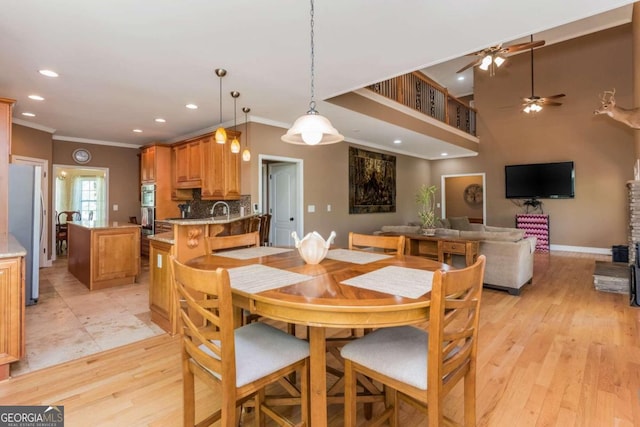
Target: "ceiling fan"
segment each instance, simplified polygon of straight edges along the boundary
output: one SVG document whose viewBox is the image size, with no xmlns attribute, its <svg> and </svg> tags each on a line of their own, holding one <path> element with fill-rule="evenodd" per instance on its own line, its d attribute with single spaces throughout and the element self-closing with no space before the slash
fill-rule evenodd
<svg viewBox="0 0 640 427">
<path fill-rule="evenodd" d="M 542 40 L 534 42 L 531 39 L 531 42 L 516 44 L 504 47 L 500 44 L 496 46 L 490 47 L 469 54 L 466 56 L 479 56 L 479 58 L 471 62 L 456 72 L 460 73 L 471 67 L 477 66 L 484 71 L 489 70 L 490 76 L 495 75 L 495 68 L 501 66 L 505 60 L 504 56 L 509 54 L 528 49 L 532 49 L 544 45 L 546 41 Z"/>
<path fill-rule="evenodd" d="M 554 100 L 564 97 L 564 93 L 554 95 L 545 97 L 540 97 L 535 95 L 534 86 L 534 70 L 533 47 L 530 48 L 531 66 L 531 96 L 523 98 L 523 112 L 528 113 L 535 113 L 541 111 L 544 106 L 559 106 L 563 103 Z M 533 42 L 533 36 L 531 36 L 531 42 Z"/>
</svg>

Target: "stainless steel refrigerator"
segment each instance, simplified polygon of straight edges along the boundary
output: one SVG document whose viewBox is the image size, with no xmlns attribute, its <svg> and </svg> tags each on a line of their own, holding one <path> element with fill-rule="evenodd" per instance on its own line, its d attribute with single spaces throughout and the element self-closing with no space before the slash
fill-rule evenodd
<svg viewBox="0 0 640 427">
<path fill-rule="evenodd" d="M 25 249 L 27 253 L 26 258 L 25 297 L 26 305 L 31 305 L 37 303 L 39 296 L 39 265 L 40 243 L 43 230 L 43 214 L 41 184 L 41 166 L 18 164 L 9 164 L 9 201 L 8 205 L 9 217 L 9 231 Z"/>
</svg>

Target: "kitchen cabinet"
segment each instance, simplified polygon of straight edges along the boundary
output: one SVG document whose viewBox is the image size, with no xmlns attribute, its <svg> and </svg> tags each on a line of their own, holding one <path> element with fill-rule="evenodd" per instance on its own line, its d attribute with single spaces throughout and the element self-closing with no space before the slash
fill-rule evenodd
<svg viewBox="0 0 640 427">
<path fill-rule="evenodd" d="M 154 183 L 156 178 L 156 146 L 143 147 L 141 150 L 141 166 L 140 170 L 142 183 Z"/>
<path fill-rule="evenodd" d="M 155 218 L 161 219 L 179 217 L 179 210 L 173 199 L 171 175 L 172 146 L 163 144 L 153 144 L 141 148 L 141 182 L 145 184 L 155 184 Z"/>
<path fill-rule="evenodd" d="M 9 375 L 9 369 L 10 363 L 20 360 L 25 355 L 25 341 L 24 336 L 25 318 L 25 288 L 24 256 L 16 257 L 0 258 L 0 380 L 6 379 Z"/>
<path fill-rule="evenodd" d="M 201 186 L 202 158 L 202 153 L 201 140 L 197 139 L 192 141 L 174 146 L 173 149 L 174 169 L 174 188 L 197 188 Z"/>
<path fill-rule="evenodd" d="M 238 200 L 240 196 L 240 186 L 241 166 L 239 153 L 231 153 L 229 144 L 216 144 L 212 132 L 187 141 L 181 142 L 173 146 L 173 172 L 174 180 L 172 192 L 172 200 L 191 200 L 191 193 L 186 193 L 183 189 L 201 188 L 201 200 Z M 240 137 L 240 133 L 235 131 L 227 131 L 228 138 Z"/>
<path fill-rule="evenodd" d="M 202 141 L 203 151 L 203 170 L 207 172 L 203 175 L 203 179 L 201 193 L 202 199 L 219 200 L 236 200 L 240 198 L 240 154 L 231 152 L 229 144 L 217 144 L 212 136 Z M 229 139 L 233 139 L 234 133 L 228 132 Z"/>
<path fill-rule="evenodd" d="M 151 320 L 160 326 L 167 332 L 173 335 L 177 332 L 174 326 L 178 324 L 171 319 L 172 313 L 172 298 L 169 262 L 169 258 L 173 245 L 164 241 L 154 240 L 150 240 L 150 259 L 149 266 L 150 270 L 149 301 Z"/>
</svg>

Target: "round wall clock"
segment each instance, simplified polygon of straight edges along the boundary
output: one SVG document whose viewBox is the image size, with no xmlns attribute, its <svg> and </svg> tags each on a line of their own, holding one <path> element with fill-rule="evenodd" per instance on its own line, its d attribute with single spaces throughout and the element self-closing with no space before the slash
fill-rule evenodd
<svg viewBox="0 0 640 427">
<path fill-rule="evenodd" d="M 91 155 L 90 153 L 87 149 L 81 148 L 74 150 L 72 154 L 73 159 L 76 163 L 83 164 L 88 163 L 91 159 Z"/>
<path fill-rule="evenodd" d="M 466 202 L 473 204 L 479 204 L 483 202 L 483 189 L 481 185 L 477 184 L 471 184 L 465 188 L 464 193 L 464 198 Z"/>
</svg>

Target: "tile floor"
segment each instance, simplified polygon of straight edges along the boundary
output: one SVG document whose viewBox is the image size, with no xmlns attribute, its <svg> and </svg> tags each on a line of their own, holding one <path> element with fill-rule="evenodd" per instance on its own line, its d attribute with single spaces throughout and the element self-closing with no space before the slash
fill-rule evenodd
<svg viewBox="0 0 640 427">
<path fill-rule="evenodd" d="M 143 257 L 141 272 L 137 283 L 96 291 L 90 291 L 72 275 L 67 271 L 67 259 L 63 257 L 55 261 L 52 267 L 40 269 L 40 296 L 37 304 L 26 307 L 26 358 L 11 365 L 11 375 L 15 376 L 103 351 L 147 338 L 165 333 L 161 328 L 151 321 L 148 302 L 148 260 Z"/>
</svg>

